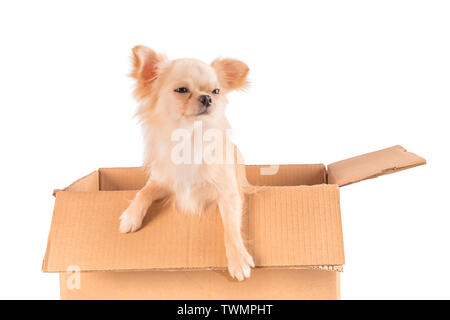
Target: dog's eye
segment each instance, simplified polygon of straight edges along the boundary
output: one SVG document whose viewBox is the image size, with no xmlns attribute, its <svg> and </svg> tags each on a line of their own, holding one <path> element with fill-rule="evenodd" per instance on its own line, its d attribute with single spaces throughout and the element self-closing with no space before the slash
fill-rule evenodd
<svg viewBox="0 0 450 320">
<path fill-rule="evenodd" d="M 220 89 L 217 88 L 213 90 L 212 93 L 215 94 L 219 94 L 220 93 Z"/>
<path fill-rule="evenodd" d="M 189 92 L 189 89 L 185 87 L 181 87 L 176 89 L 173 91 L 180 93 L 185 93 Z"/>
</svg>

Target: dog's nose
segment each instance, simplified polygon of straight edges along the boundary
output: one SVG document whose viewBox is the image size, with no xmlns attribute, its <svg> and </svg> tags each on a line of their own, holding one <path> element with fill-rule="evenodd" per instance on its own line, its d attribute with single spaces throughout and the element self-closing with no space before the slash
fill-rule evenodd
<svg viewBox="0 0 450 320">
<path fill-rule="evenodd" d="M 212 100 L 211 96 L 207 95 L 203 95 L 199 96 L 198 100 L 203 106 L 207 108 L 208 107 L 212 104 Z"/>
</svg>

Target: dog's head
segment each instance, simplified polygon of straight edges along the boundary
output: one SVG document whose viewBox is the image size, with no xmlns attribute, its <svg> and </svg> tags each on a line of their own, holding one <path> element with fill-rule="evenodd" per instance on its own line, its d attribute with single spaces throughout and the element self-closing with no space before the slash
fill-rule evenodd
<svg viewBox="0 0 450 320">
<path fill-rule="evenodd" d="M 247 75 L 250 69 L 243 62 L 232 59 L 218 59 L 209 65 L 196 59 L 185 59 L 169 60 L 164 56 L 144 46 L 136 46 L 133 50 L 133 70 L 131 75 L 137 82 L 135 93 L 138 99 L 144 101 L 140 112 L 140 116 L 158 116 L 164 119 L 188 119 L 197 120 L 203 117 L 208 117 L 223 111 L 227 101 L 226 96 L 230 91 L 243 88 L 247 85 Z"/>
</svg>

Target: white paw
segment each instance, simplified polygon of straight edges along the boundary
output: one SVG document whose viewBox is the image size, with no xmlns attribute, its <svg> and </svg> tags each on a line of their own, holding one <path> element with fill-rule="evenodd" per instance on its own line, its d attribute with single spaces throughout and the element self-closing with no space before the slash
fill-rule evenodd
<svg viewBox="0 0 450 320">
<path fill-rule="evenodd" d="M 247 252 L 243 252 L 235 255 L 234 254 L 232 258 L 228 258 L 228 270 L 231 277 L 237 279 L 238 281 L 242 281 L 245 279 L 250 277 L 251 271 L 251 267 L 255 267 L 253 259 Z"/>
<path fill-rule="evenodd" d="M 129 208 L 123 212 L 119 219 L 120 219 L 120 227 L 119 229 L 121 233 L 136 232 L 141 226 L 143 218 L 139 215 L 134 214 L 130 214 L 130 208 Z"/>
</svg>

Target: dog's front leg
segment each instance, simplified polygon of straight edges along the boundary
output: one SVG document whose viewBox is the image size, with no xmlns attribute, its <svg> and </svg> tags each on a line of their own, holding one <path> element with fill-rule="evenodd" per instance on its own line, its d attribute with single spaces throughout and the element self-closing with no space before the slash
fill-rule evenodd
<svg viewBox="0 0 450 320">
<path fill-rule="evenodd" d="M 244 280 L 246 278 L 250 277 L 251 269 L 254 265 L 253 259 L 245 247 L 241 233 L 242 207 L 242 200 L 239 194 L 237 193 L 225 198 L 222 194 L 222 198 L 218 200 L 218 204 L 224 228 L 224 239 L 227 259 L 228 261 L 228 270 L 231 276 L 240 281 Z"/>
<path fill-rule="evenodd" d="M 167 194 L 166 190 L 154 182 L 149 180 L 145 186 L 138 192 L 126 210 L 122 214 L 120 217 L 120 232 L 123 233 L 133 232 L 139 229 L 141 225 L 146 213 L 152 202 L 162 198 Z"/>
</svg>

